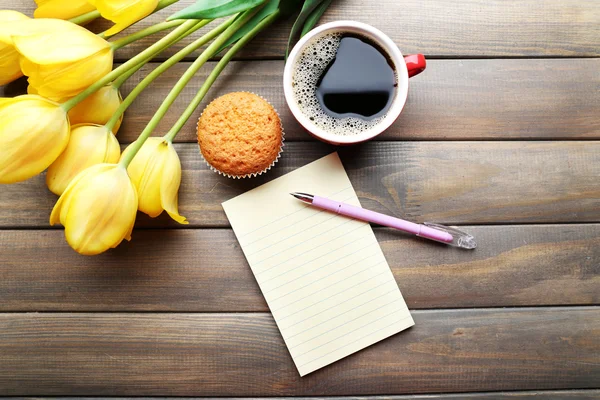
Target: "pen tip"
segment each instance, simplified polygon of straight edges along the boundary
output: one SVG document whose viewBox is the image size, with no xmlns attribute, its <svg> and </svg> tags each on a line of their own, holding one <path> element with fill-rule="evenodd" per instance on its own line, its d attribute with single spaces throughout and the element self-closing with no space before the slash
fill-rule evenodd
<svg viewBox="0 0 600 400">
<path fill-rule="evenodd" d="M 313 197 L 313 196 L 308 194 L 296 192 L 291 193 L 289 194 L 296 198 L 307 203 L 312 203 Z"/>
</svg>

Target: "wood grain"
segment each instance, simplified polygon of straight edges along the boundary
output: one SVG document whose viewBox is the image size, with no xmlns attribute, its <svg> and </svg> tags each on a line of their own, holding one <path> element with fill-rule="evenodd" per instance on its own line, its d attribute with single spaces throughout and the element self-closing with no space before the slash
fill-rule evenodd
<svg viewBox="0 0 600 400">
<path fill-rule="evenodd" d="M 267 312 L 268 308 L 232 231 L 221 230 L 144 230 L 134 232 L 133 241 L 100 256 L 91 258 L 78 255 L 67 246 L 61 231 L 0 231 L 0 246 L 3 250 L 0 259 L 0 312 L 57 311 L 86 311 Z M 376 235 L 409 307 L 413 309 L 513 306 L 584 305 L 600 305 L 600 225 L 586 225 L 465 227 L 478 239 L 479 248 L 472 252 L 449 248 L 387 229 L 376 228 Z"/>
<path fill-rule="evenodd" d="M 600 11 L 595 0 L 545 0 L 541 3 L 535 0 L 508 1 L 494 0 L 461 0 L 449 2 L 445 0 L 403 0 L 383 0 L 376 2 L 366 2 L 359 0 L 340 0 L 335 2 L 323 17 L 322 22 L 337 20 L 357 20 L 371 24 L 389 35 L 405 54 L 418 52 L 437 57 L 526 56 L 556 56 L 575 57 L 600 55 Z M 244 58 L 283 58 L 292 20 L 280 22 L 256 38 L 240 56 Z M 161 21 L 176 10 L 188 5 L 194 0 L 184 0 L 137 24 L 135 30 Z M 122 59 L 130 58 L 155 40 L 154 36 L 118 51 L 118 57 Z M 34 6 L 30 1 L 16 4 L 14 0 L 0 0 L 0 9 L 18 9 L 31 16 Z M 92 30 L 99 31 L 107 28 L 110 23 L 91 24 Z M 172 54 L 178 45 L 163 54 Z"/>
<path fill-rule="evenodd" d="M 536 400 L 540 399 L 547 400 L 597 400 L 600 396 L 600 390 L 556 390 L 541 391 L 538 390 L 534 391 L 524 391 L 488 393 L 435 394 L 415 395 L 368 396 L 368 397 L 359 396 L 345 397 L 280 397 L 258 398 L 226 398 L 222 397 L 214 398 L 188 398 L 191 400 L 279 400 L 454 400 L 458 399 L 479 400 Z M 148 399 L 141 397 L 134 397 L 130 398 L 118 397 L 80 397 L 81 400 L 127 400 Z M 37 397 L 29 399 L 50 400 L 68 400 L 71 398 L 65 397 L 61 397 L 43 398 Z M 5 400 L 20 400 L 25 399 L 22 397 L 6 397 Z M 150 399 L 165 400 L 174 400 L 175 398 L 164 397 L 160 398 L 154 397 Z"/>
<path fill-rule="evenodd" d="M 469 140 L 492 139 L 497 140 L 539 138 L 556 139 L 588 139 L 600 137 L 600 122 L 597 116 L 600 105 L 600 59 L 584 59 L 564 60 L 545 60 L 430 60 L 424 74 L 412 79 L 409 98 L 401 117 L 389 130 L 376 139 L 383 140 Z M 205 106 L 214 98 L 233 91 L 252 91 L 268 99 L 280 113 L 288 140 L 313 140 L 291 115 L 282 91 L 283 61 L 257 61 L 248 63 L 238 62 L 229 65 L 178 137 L 179 141 L 196 141 L 196 122 Z M 135 140 L 176 81 L 190 64 L 179 64 L 154 83 L 152 87 L 135 102 L 125 119 L 119 139 L 126 143 Z M 162 132 L 170 128 L 193 97 L 212 69 L 207 65 L 188 86 L 156 132 Z M 134 79 L 123 90 L 127 94 L 140 79 Z M 138 75 L 145 76 L 155 65 L 151 65 Z"/>
<path fill-rule="evenodd" d="M 572 308 L 414 311 L 415 327 L 305 377 L 300 378 L 270 314 L 97 314 L 0 314 L 0 385 L 5 395 L 104 395 L 127 396 L 284 396 L 397 394 L 570 388 L 575 389 L 594 388 L 600 386 L 600 309 L 596 307 Z"/>
<path fill-rule="evenodd" d="M 596 141 L 576 142 L 378 142 L 339 149 L 342 160 L 363 206 L 378 211 L 420 222 L 425 221 L 459 224 L 583 222 L 600 222 L 600 142 Z M 317 159 L 335 150 L 330 146 L 315 142 L 298 142 L 287 144 L 281 160 L 268 174 L 252 179 L 232 180 L 211 172 L 200 157 L 197 145 L 192 143 L 176 145 L 184 169 L 180 191 L 180 212 L 190 220 L 190 227 L 227 227 L 228 223 L 220 203 Z M 45 187 L 44 176 L 39 176 L 25 182 L 3 186 L 0 195 L 0 227 L 47 227 L 49 214 L 56 199 Z M 140 216 L 137 227 L 181 227 L 164 216 L 154 219 Z"/>
<path fill-rule="evenodd" d="M 412 79 L 408 101 L 399 120 L 375 140 L 453 140 L 570 139 L 600 139 L 600 120 L 597 116 L 600 104 L 600 59 L 493 60 L 430 60 L 424 74 Z M 190 142 L 196 142 L 196 122 L 205 106 L 214 98 L 233 91 L 252 91 L 269 100 L 279 112 L 285 128 L 287 141 L 313 140 L 294 119 L 285 101 L 282 89 L 283 61 L 255 61 L 251 62 L 234 62 L 228 66 L 176 140 Z M 179 63 L 160 77 L 136 100 L 127 113 L 118 136 L 121 143 L 128 143 L 136 139 L 175 83 L 190 64 Z M 212 69 L 213 63 L 208 63 L 187 86 L 157 129 L 157 133 L 166 132 L 176 121 Z M 149 64 L 126 83 L 122 91 L 124 96 L 158 64 Z M 27 82 L 23 80 L 0 89 L 0 95 L 11 96 L 25 92 Z"/>
</svg>

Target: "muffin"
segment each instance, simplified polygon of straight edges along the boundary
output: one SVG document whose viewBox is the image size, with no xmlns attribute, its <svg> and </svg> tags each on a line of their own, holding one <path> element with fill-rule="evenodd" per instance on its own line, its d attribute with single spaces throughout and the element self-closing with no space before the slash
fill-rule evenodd
<svg viewBox="0 0 600 400">
<path fill-rule="evenodd" d="M 205 160 L 212 169 L 226 176 L 234 178 L 242 178 L 259 175 L 271 168 L 279 158 L 283 144 L 283 132 L 280 119 L 275 109 L 265 100 L 256 94 L 245 92 L 235 92 L 221 96 L 210 103 L 203 112 L 198 122 L 197 131 L 200 150 Z"/>
</svg>

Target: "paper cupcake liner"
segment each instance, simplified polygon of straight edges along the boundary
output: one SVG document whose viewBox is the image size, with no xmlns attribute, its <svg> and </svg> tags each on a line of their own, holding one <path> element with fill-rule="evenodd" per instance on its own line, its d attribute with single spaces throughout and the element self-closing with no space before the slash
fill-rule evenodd
<svg viewBox="0 0 600 400">
<path fill-rule="evenodd" d="M 261 96 L 253 92 L 244 91 L 240 91 L 240 93 L 249 93 L 255 95 L 259 97 L 268 103 L 273 108 L 277 115 L 279 119 L 281 128 L 281 141 L 279 151 L 276 157 L 272 163 L 268 167 L 263 170 L 259 172 L 242 175 L 232 175 L 225 172 L 219 170 L 212 166 L 205 158 L 202 153 L 200 148 L 200 154 L 203 160 L 210 170 L 228 178 L 235 179 L 239 179 L 250 178 L 258 176 L 263 174 L 267 172 L 277 163 L 280 158 L 283 151 L 285 138 L 285 134 L 283 124 L 282 124 L 280 115 L 277 110 L 268 100 Z M 196 133 L 198 130 L 199 121 L 202 116 L 202 113 L 197 121 L 196 128 Z M 205 108 L 211 104 L 209 103 Z"/>
</svg>

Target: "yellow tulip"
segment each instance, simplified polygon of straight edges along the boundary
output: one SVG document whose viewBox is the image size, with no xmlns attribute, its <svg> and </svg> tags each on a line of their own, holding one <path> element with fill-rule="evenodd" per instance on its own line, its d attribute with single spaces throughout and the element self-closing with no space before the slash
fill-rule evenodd
<svg viewBox="0 0 600 400">
<path fill-rule="evenodd" d="M 69 140 L 70 127 L 67 114 L 57 103 L 36 95 L 23 95 L 17 97 L 0 101 L 0 183 L 13 183 L 28 179 L 40 173 L 56 160 L 66 147 Z"/>
<path fill-rule="evenodd" d="M 82 15 L 92 11 L 96 8 L 85 0 L 35 0 L 37 8 L 34 12 L 34 18 L 54 18 L 66 20 Z"/>
<path fill-rule="evenodd" d="M 21 71 L 21 56 L 15 47 L 14 36 L 18 36 L 35 35 L 54 31 L 63 30 L 75 25 L 60 20 L 46 19 L 33 20 L 17 12 L 5 10 L 0 12 L 0 62 L 1 70 L 0 84 L 6 83 L 23 75 Z"/>
<path fill-rule="evenodd" d="M 102 125 L 81 124 L 72 126 L 71 134 L 69 142 L 66 148 L 48 169 L 46 176 L 46 182 L 49 189 L 54 193 L 58 195 L 62 194 L 68 185 L 78 173 L 94 165 L 104 163 L 114 163 L 118 162 L 120 155 L 120 147 L 118 142 L 112 132 Z"/>
<path fill-rule="evenodd" d="M 32 19 L 21 22 L 23 34 L 16 33 L 10 36 L 16 49 L 21 55 L 21 69 L 28 78 L 29 84 L 42 96 L 55 100 L 73 97 L 112 70 L 113 52 L 110 43 L 87 30 L 70 22 L 56 19 Z M 56 29 L 35 34 L 31 33 L 37 25 L 47 25 L 50 20 Z M 2 39 L 2 29 L 0 29 L 0 42 Z"/>
<path fill-rule="evenodd" d="M 116 111 L 122 102 L 122 98 L 118 89 L 111 85 L 107 85 L 97 91 L 89 96 L 70 110 L 68 114 L 72 125 L 85 123 L 102 125 L 106 124 Z M 122 114 L 117 123 L 113 129 L 113 133 L 117 133 L 122 121 L 123 117 Z"/>
<path fill-rule="evenodd" d="M 20 56 L 14 47 L 12 41 L 9 37 L 6 43 L 0 40 L 0 85 L 6 84 L 22 76 L 19 60 L 20 60 Z M 28 17 L 16 11 L 8 10 L 0 10 L 0 25 L 14 21 L 22 21 L 28 19 Z"/>
<path fill-rule="evenodd" d="M 152 217 L 158 217 L 165 209 L 172 219 L 182 224 L 188 224 L 185 218 L 178 213 L 178 192 L 181 180 L 181 166 L 179 158 L 172 143 L 162 138 L 151 137 L 144 144 L 140 150 L 133 158 L 128 167 L 128 173 L 137 190 L 139 201 L 138 209 Z M 131 144 L 123 153 L 123 158 L 131 150 Z"/>
<path fill-rule="evenodd" d="M 103 18 L 113 21 L 115 25 L 106 31 L 106 37 L 111 36 L 116 34 L 150 14 L 154 11 L 158 4 L 158 0 L 88 0 L 88 2 L 97 8 Z"/>
<path fill-rule="evenodd" d="M 65 237 L 70 246 L 80 254 L 89 255 L 95 255 L 117 246 L 125 239 L 130 240 L 133 227 L 135 222 L 138 202 L 136 190 L 129 177 L 125 168 L 116 164 L 98 164 L 84 170 L 75 177 L 58 200 L 52 211 L 49 224 L 54 225 L 60 222 L 65 228 Z"/>
<path fill-rule="evenodd" d="M 39 95 L 38 91 L 33 87 L 34 86 L 29 85 L 27 87 L 27 94 L 34 95 Z M 65 102 L 71 98 L 67 97 L 66 98 L 54 99 L 56 98 L 50 99 L 53 101 L 57 103 L 61 104 Z"/>
</svg>

